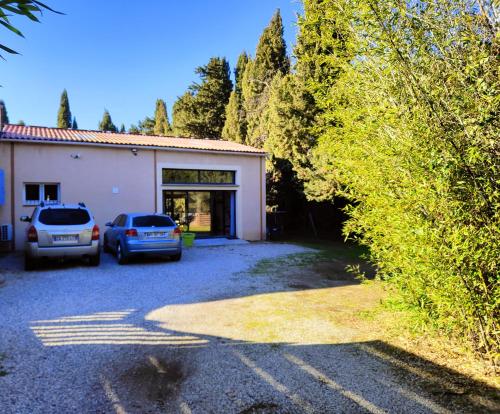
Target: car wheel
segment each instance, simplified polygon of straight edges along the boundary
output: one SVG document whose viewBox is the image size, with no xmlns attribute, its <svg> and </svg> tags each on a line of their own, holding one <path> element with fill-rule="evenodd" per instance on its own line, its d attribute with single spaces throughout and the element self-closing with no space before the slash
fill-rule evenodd
<svg viewBox="0 0 500 414">
<path fill-rule="evenodd" d="M 97 253 L 96 255 L 89 257 L 89 265 L 92 266 L 99 266 L 100 262 L 100 253 Z"/>
<path fill-rule="evenodd" d="M 170 258 L 172 261 L 178 261 L 180 260 L 182 256 L 182 252 L 180 252 L 174 255 L 171 255 Z"/>
<path fill-rule="evenodd" d="M 127 260 L 126 255 L 124 254 L 121 242 L 119 242 L 117 243 L 116 254 L 117 260 L 120 265 L 126 264 Z"/>
<path fill-rule="evenodd" d="M 36 267 L 37 263 L 36 260 L 25 256 L 24 261 L 24 267 L 25 271 L 28 271 L 35 270 L 37 266 Z"/>
<path fill-rule="evenodd" d="M 103 244 L 103 251 L 106 253 L 111 253 L 111 250 L 108 244 L 108 242 L 107 237 L 104 237 Z"/>
</svg>

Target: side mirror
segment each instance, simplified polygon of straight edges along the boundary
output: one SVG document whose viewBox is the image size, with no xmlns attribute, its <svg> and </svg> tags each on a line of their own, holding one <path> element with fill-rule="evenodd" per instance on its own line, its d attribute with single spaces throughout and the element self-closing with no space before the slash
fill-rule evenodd
<svg viewBox="0 0 500 414">
<path fill-rule="evenodd" d="M 104 225 L 107 227 L 113 227 L 114 226 L 112 222 L 108 222 Z"/>
<path fill-rule="evenodd" d="M 31 222 L 31 218 L 28 216 L 21 216 L 20 219 L 21 222 Z"/>
</svg>

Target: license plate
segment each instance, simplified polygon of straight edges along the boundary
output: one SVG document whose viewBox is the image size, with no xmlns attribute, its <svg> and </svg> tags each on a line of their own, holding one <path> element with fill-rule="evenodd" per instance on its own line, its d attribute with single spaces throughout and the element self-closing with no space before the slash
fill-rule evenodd
<svg viewBox="0 0 500 414">
<path fill-rule="evenodd" d="M 165 232 L 146 232 L 145 235 L 146 237 L 157 238 L 166 237 L 167 233 Z"/>
<path fill-rule="evenodd" d="M 53 240 L 57 242 L 71 242 L 78 241 L 78 236 L 76 235 L 60 235 L 56 236 L 53 236 Z"/>
</svg>

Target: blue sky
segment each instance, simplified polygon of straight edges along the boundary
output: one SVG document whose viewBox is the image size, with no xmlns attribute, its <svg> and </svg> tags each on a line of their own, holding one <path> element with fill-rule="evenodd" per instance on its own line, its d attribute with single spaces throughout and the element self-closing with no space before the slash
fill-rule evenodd
<svg viewBox="0 0 500 414">
<path fill-rule="evenodd" d="M 18 18 L 12 20 L 27 38 L 20 38 L 0 27 L 1 41 L 23 55 L 4 55 L 7 61 L 0 61 L 0 98 L 5 101 L 11 123 L 23 120 L 30 125 L 55 126 L 60 95 L 65 87 L 68 91 L 71 109 L 81 129 L 96 129 L 105 108 L 109 110 L 115 124 L 128 126 L 153 113 L 156 98 L 163 98 L 167 103 L 170 120 L 172 104 L 196 78 L 194 68 L 206 63 L 211 56 L 225 56 L 233 68 L 239 54 L 243 50 L 253 54 L 260 35 L 277 8 L 281 9 L 285 30 L 285 37 L 290 53 L 296 34 L 296 13 L 302 9 L 298 0 L 192 0 L 188 1 L 154 0 L 146 2 L 123 0 L 45 0 L 50 6 L 65 13 L 65 16 L 44 13 L 41 24 Z"/>
</svg>

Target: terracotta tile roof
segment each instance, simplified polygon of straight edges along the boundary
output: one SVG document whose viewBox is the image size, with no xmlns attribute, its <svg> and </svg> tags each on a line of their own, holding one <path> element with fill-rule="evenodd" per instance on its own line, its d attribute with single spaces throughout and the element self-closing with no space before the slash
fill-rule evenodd
<svg viewBox="0 0 500 414">
<path fill-rule="evenodd" d="M 85 130 L 77 130 L 32 126 L 25 126 L 6 124 L 3 128 L 2 132 L 0 136 L 0 140 L 10 140 L 29 141 L 41 143 L 45 142 L 50 143 L 74 143 L 94 145 L 103 144 L 121 146 L 119 145 L 132 146 L 142 146 L 164 148 L 171 148 L 195 150 L 230 152 L 240 153 L 265 154 L 264 150 L 224 140 L 202 139 L 172 137 L 152 136 Z"/>
</svg>

